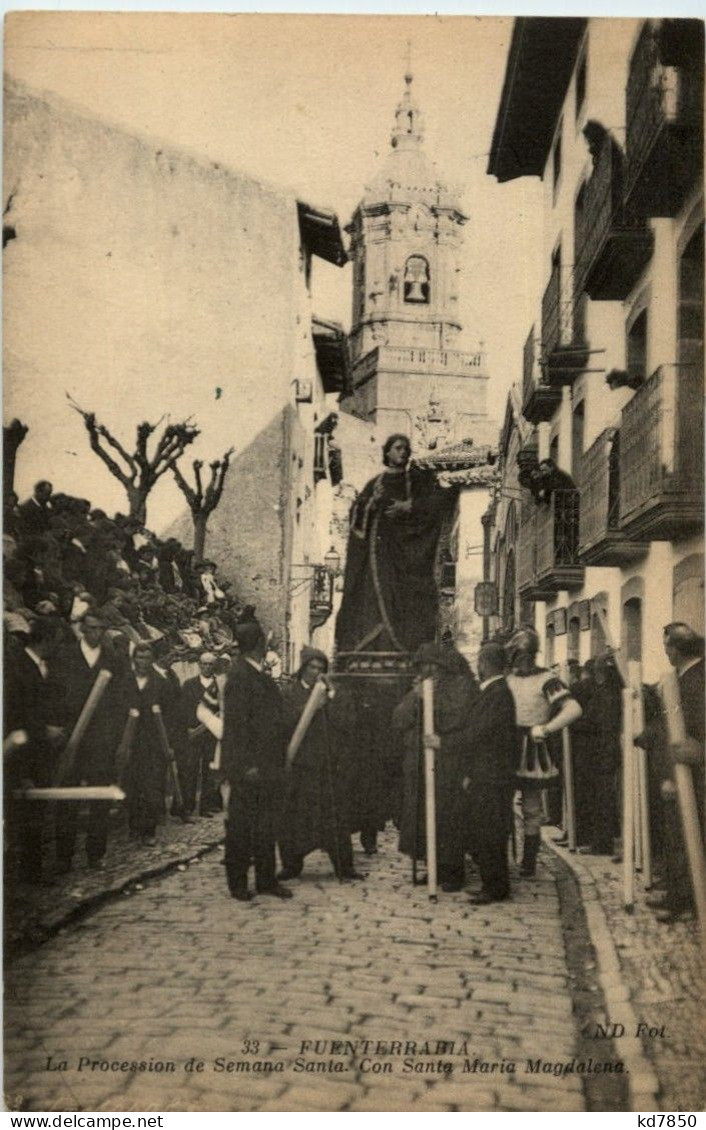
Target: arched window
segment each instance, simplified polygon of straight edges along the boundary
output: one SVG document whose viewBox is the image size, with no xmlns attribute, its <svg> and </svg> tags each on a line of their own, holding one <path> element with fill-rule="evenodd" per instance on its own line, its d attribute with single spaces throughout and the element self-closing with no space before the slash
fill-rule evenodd
<svg viewBox="0 0 706 1130">
<path fill-rule="evenodd" d="M 428 261 L 422 255 L 412 255 L 406 260 L 404 275 L 404 299 L 405 303 L 428 304 L 430 295 L 430 274 Z"/>
</svg>

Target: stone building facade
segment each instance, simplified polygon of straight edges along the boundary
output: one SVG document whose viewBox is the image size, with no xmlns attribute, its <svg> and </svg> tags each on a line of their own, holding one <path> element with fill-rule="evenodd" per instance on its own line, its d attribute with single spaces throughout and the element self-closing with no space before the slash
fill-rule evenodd
<svg viewBox="0 0 706 1130">
<path fill-rule="evenodd" d="M 403 98 L 397 108 L 389 153 L 369 185 L 349 225 L 353 271 L 352 327 L 351 331 L 352 391 L 342 402 L 342 409 L 376 425 L 379 434 L 401 431 L 410 435 L 416 455 L 471 439 L 479 445 L 489 441 L 486 401 L 488 378 L 483 350 L 465 350 L 458 308 L 463 269 L 463 229 L 468 220 L 461 208 L 456 193 L 445 184 L 423 148 L 423 119 L 412 93 L 412 74 L 406 74 Z"/>
<path fill-rule="evenodd" d="M 206 550 L 243 600 L 253 604 L 289 666 L 310 639 L 317 571 L 328 548 L 331 474 L 327 437 L 318 430 L 349 383 L 346 337 L 339 327 L 312 317 L 311 271 L 343 265 L 346 258 L 336 217 L 242 173 L 148 138 L 139 137 L 11 81 L 6 84 L 4 155 L 4 351 L 6 412 L 30 425 L 18 463 L 17 488 L 24 498 L 37 478 L 51 476 L 56 489 L 90 497 L 107 511 L 125 510 L 123 489 L 89 450 L 81 419 L 67 406 L 66 391 L 128 443 L 139 420 L 194 417 L 203 434 L 185 458 L 213 459 L 232 446 L 235 450 L 220 506 L 209 521 Z M 191 517 L 175 520 L 184 505 L 175 485 L 165 476 L 148 500 L 148 524 L 156 530 L 167 528 L 191 544 Z"/>
<path fill-rule="evenodd" d="M 515 601 L 531 601 L 548 663 L 582 662 L 609 646 L 620 648 L 626 660 L 641 660 L 644 680 L 654 683 L 665 665 L 661 628 L 672 620 L 684 620 L 704 632 L 703 481 L 703 24 L 685 20 L 526 19 L 516 20 L 488 169 L 501 182 L 521 176 L 542 177 L 546 283 L 518 370 L 522 369 L 521 410 L 533 433 L 520 441 L 525 465 L 548 456 L 573 480 L 574 488 L 556 491 L 549 505 L 537 507 L 517 484 L 517 463 L 505 462 L 503 488 L 520 494 Z M 509 553 L 496 527 L 494 544 L 499 559 Z M 498 559 L 491 566 L 500 577 L 508 563 Z"/>
</svg>

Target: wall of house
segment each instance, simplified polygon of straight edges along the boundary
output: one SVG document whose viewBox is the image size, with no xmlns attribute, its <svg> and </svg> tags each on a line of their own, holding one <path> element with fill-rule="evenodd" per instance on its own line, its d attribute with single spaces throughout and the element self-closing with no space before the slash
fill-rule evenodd
<svg viewBox="0 0 706 1130">
<path fill-rule="evenodd" d="M 129 444 L 139 420 L 193 416 L 203 433 L 185 459 L 185 473 L 192 458 L 214 459 L 232 445 L 235 449 L 221 505 L 208 522 L 207 553 L 220 561 L 222 573 L 282 640 L 295 620 L 297 646 L 308 638 L 308 617 L 288 602 L 290 562 L 314 557 L 318 551 L 313 494 L 313 426 L 326 410 L 311 334 L 311 307 L 294 198 L 248 176 L 126 132 L 9 81 L 5 101 L 4 205 L 16 234 L 4 251 L 4 345 L 6 413 L 23 419 L 31 429 L 18 457 L 17 486 L 23 497 L 38 478 L 50 475 L 56 489 L 87 496 L 107 510 L 126 509 L 123 489 L 88 447 L 82 420 L 67 404 L 66 391 Z M 158 484 L 148 503 L 148 522 L 154 529 L 172 528 L 189 543 L 192 528 L 182 498 L 170 476 Z M 312 404 L 295 405 L 294 381 L 311 383 Z M 51 436 L 51 465 L 44 457 Z"/>
<path fill-rule="evenodd" d="M 242 452 L 288 398 L 293 360 L 292 340 L 300 297 L 298 228 L 295 201 L 247 176 L 125 132 L 9 82 L 5 98 L 4 204 L 17 234 L 4 251 L 4 345 L 6 412 L 24 418 L 31 428 L 18 462 L 18 483 L 21 494 L 47 469 L 44 460 L 48 436 L 52 437 L 52 473 L 57 489 L 85 494 L 89 482 L 93 499 L 107 509 L 125 508 L 122 488 L 88 449 L 81 419 L 68 408 L 67 391 L 127 440 L 139 419 L 159 419 L 163 414 L 194 415 L 204 434 L 192 451 L 209 459 L 233 445 Z M 165 480 L 150 499 L 150 521 L 155 525 L 179 514 L 183 504 L 175 486 Z"/>
<path fill-rule="evenodd" d="M 583 401 L 585 413 L 583 450 L 607 427 L 620 425 L 622 409 L 635 394 L 629 387 L 611 391 L 604 381 L 607 370 L 626 367 L 626 328 L 643 307 L 648 313 L 646 377 L 660 365 L 675 364 L 677 357 L 678 253 L 703 217 L 703 187 L 698 183 L 676 217 L 648 220 L 654 236 L 654 253 L 625 301 L 586 301 L 586 335 L 592 351 L 588 371 L 563 392 L 563 400 L 549 424 L 539 426 L 540 458 L 548 453 L 551 440 L 557 438 L 561 466 L 571 472 L 571 418 L 573 409 Z M 562 592 L 544 606 L 536 605 L 537 626 L 544 635 L 547 616 L 578 601 L 603 599 L 613 641 L 627 657 L 628 637 L 624 606 L 626 600 L 641 600 L 643 678 L 655 682 L 665 666 L 661 628 L 679 613 L 698 620 L 692 626 L 703 632 L 703 535 L 670 541 L 645 542 L 643 556 L 620 567 L 586 567 L 584 584 L 578 591 Z M 545 254 L 547 282 L 549 277 L 551 252 L 560 237 L 564 247 L 573 248 L 573 204 L 583 178 L 590 174 L 590 160 L 579 129 L 590 117 L 609 127 L 620 145 L 624 146 L 625 87 L 630 55 L 641 21 L 612 21 L 590 20 L 587 35 L 588 79 L 585 111 L 575 120 L 575 71 L 562 110 L 562 174 L 554 192 L 551 153 L 544 173 Z M 563 663 L 568 656 L 569 635 L 555 636 L 553 661 Z M 584 662 L 596 647 L 589 629 L 580 632 L 580 662 Z M 681 588 L 675 602 L 674 587 L 684 572 L 695 574 Z"/>
</svg>

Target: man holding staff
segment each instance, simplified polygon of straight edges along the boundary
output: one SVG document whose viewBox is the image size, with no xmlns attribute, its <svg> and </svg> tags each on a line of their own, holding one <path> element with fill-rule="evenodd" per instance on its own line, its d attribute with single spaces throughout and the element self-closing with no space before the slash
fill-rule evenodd
<svg viewBox="0 0 706 1130">
<path fill-rule="evenodd" d="M 342 687 L 335 688 L 327 677 L 328 661 L 324 653 L 312 647 L 303 647 L 297 679 L 282 691 L 285 731 L 288 741 L 293 736 L 315 685 L 322 683 L 326 689 L 325 697 L 288 765 L 284 788 L 284 802 L 278 838 L 283 865 L 279 880 L 290 880 L 300 877 L 306 855 L 317 849 L 327 851 L 339 880 L 362 879 L 354 869 L 350 817 L 354 779 L 355 709 L 349 693 Z"/>
<path fill-rule="evenodd" d="M 4 800 L 9 843 L 17 859 L 20 881 L 36 885 L 49 885 L 57 880 L 42 874 L 42 844 L 47 808 L 45 804 L 16 798 L 13 793 L 30 786 L 49 786 L 53 782 L 58 754 L 58 744 L 63 735 L 61 706 L 55 675 L 54 659 L 61 640 L 61 625 L 55 618 L 48 617 L 32 620 L 22 646 L 15 654 L 7 653 L 5 704 Z"/>
<path fill-rule="evenodd" d="M 462 783 L 465 773 L 472 715 L 478 696 L 477 685 L 465 659 L 456 649 L 432 643 L 421 644 L 414 659 L 420 677 L 393 713 L 393 727 L 400 733 L 405 749 L 404 772 L 404 794 L 399 849 L 414 860 L 425 859 L 427 854 L 425 823 L 425 788 L 421 734 L 423 685 L 426 678 L 433 679 L 435 774 L 436 824 L 438 875 L 442 892 L 461 891 L 464 881 L 464 847 L 465 819 Z"/>
<path fill-rule="evenodd" d="M 116 727 L 116 679 L 120 670 L 118 658 L 113 649 L 105 645 L 105 624 L 98 613 L 87 610 L 80 623 L 80 641 L 72 635 L 61 655 L 57 668 L 65 714 L 64 721 L 67 734 L 71 735 L 80 719 L 82 723 L 72 760 L 58 785 L 109 785 L 115 782 L 114 753 L 117 742 Z M 57 867 L 58 873 L 66 873 L 71 869 L 78 827 L 79 802 L 64 802 L 57 807 L 55 824 Z M 86 852 L 89 869 L 102 869 L 107 844 L 110 803 L 106 801 L 93 801 L 89 804 L 86 837 Z"/>
</svg>

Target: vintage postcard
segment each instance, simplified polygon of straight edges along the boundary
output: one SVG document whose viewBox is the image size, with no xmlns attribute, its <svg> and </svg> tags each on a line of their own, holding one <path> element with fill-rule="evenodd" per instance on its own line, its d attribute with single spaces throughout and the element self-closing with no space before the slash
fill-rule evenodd
<svg viewBox="0 0 706 1130">
<path fill-rule="evenodd" d="M 704 360 L 703 23 L 679 18 L 232 15 L 18 12 L 6 17 L 3 138 L 5 1108 L 16 1112 L 680 1111 L 680 1127 L 704 1107 L 706 883 L 704 852 Z"/>
</svg>

